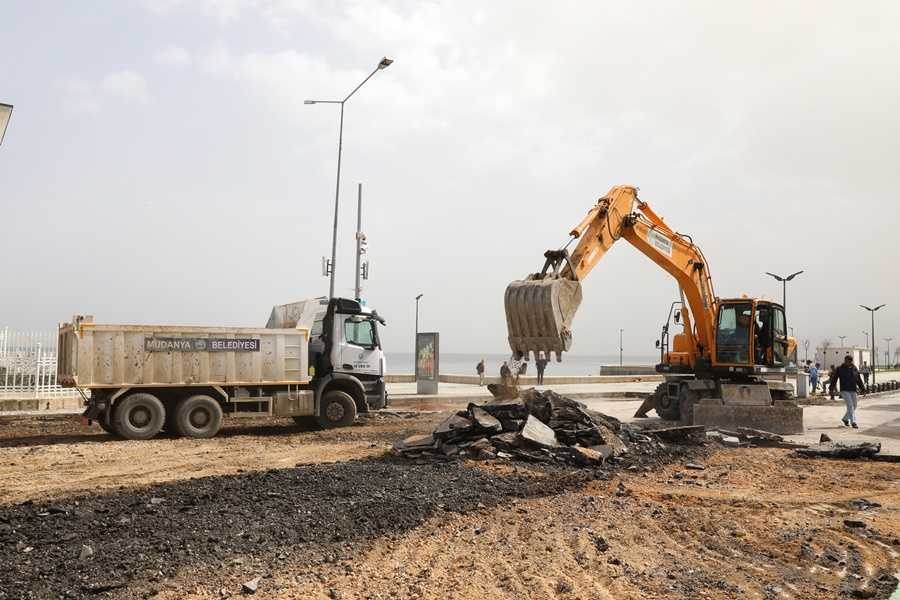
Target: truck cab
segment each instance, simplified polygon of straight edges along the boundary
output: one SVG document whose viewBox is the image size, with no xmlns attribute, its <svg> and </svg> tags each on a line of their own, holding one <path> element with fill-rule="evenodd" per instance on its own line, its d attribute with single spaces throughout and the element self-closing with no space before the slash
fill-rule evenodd
<svg viewBox="0 0 900 600">
<path fill-rule="evenodd" d="M 354 398 L 364 397 L 364 406 L 358 406 L 359 411 L 384 408 L 388 403 L 384 382 L 386 363 L 379 336 L 379 325 L 384 325 L 386 321 L 374 310 L 361 305 L 358 301 L 344 298 L 326 298 L 322 297 L 274 307 L 267 327 L 306 327 L 310 329 L 309 357 L 310 373 L 316 385 L 327 386 L 343 385 Z"/>
</svg>

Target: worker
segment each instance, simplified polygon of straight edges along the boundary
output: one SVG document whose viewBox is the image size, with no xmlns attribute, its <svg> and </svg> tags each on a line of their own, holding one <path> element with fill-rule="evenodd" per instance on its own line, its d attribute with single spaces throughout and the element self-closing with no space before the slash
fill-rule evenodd
<svg viewBox="0 0 900 600">
<path fill-rule="evenodd" d="M 833 395 L 834 390 L 836 383 L 840 382 L 840 393 L 843 400 L 845 401 L 846 409 L 844 416 L 841 420 L 844 426 L 851 425 L 854 429 L 858 428 L 855 415 L 858 399 L 858 393 L 864 393 L 866 388 L 863 382 L 859 370 L 853 365 L 853 359 L 851 355 L 846 355 L 843 364 L 836 369 L 836 378 L 831 381 L 830 386 Z"/>
<path fill-rule="evenodd" d="M 500 370 L 501 384 L 505 386 L 511 385 L 510 384 L 512 373 L 508 364 L 505 360 L 501 366 Z"/>
<path fill-rule="evenodd" d="M 537 380 L 538 385 L 543 385 L 544 374 L 548 361 L 544 356 L 542 352 L 536 360 Z"/>
<path fill-rule="evenodd" d="M 483 357 L 478 364 L 477 362 L 476 368 L 476 372 L 479 377 L 479 385 L 482 386 L 484 385 L 485 373 L 485 360 Z"/>
<path fill-rule="evenodd" d="M 818 362 L 814 364 L 816 365 L 810 367 L 808 375 L 810 384 L 811 394 L 814 395 L 818 384 L 818 379 L 819 375 L 818 370 L 820 365 Z"/>
<path fill-rule="evenodd" d="M 735 347 L 735 356 L 734 361 L 741 363 L 747 362 L 749 355 L 749 336 L 751 319 L 749 314 L 740 313 L 737 317 L 737 321 L 736 328 L 731 336 L 729 336 L 729 343 Z"/>
</svg>

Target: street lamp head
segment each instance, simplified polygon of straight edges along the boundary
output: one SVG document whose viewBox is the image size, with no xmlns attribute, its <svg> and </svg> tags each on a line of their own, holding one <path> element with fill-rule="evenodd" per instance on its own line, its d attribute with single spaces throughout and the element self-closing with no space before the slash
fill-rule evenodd
<svg viewBox="0 0 900 600">
<path fill-rule="evenodd" d="M 415 299 L 418 301 L 418 300 L 422 298 L 424 294 L 421 293 L 417 295 Z"/>
<path fill-rule="evenodd" d="M 777 280 L 778 281 L 784 281 L 784 280 L 781 276 L 774 274 L 770 272 L 766 272 L 767 275 L 771 276 Z"/>
<path fill-rule="evenodd" d="M 386 68 L 391 65 L 394 61 L 393 60 L 386 57 L 383 57 L 377 66 L 378 70 L 382 70 Z"/>
<path fill-rule="evenodd" d="M 314 100 L 304 100 L 304 104 L 307 105 L 317 104 L 316 103 L 316 101 Z"/>
<path fill-rule="evenodd" d="M 13 109 L 13 105 L 8 104 L 0 103 L 0 145 L 2 143 L 11 115 Z"/>
<path fill-rule="evenodd" d="M 800 274 L 801 274 L 805 271 L 801 270 L 790 275 L 784 280 L 789 281 L 790 281 Z"/>
</svg>

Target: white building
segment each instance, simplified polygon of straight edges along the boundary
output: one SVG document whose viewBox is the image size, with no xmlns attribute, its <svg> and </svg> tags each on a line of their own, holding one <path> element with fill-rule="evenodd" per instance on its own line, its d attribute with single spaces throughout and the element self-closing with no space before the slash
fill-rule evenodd
<svg viewBox="0 0 900 600">
<path fill-rule="evenodd" d="M 843 363 L 844 357 L 848 354 L 853 357 L 854 363 L 859 369 L 865 361 L 871 365 L 871 350 L 869 349 L 857 346 L 843 347 L 839 345 L 834 346 L 820 347 L 816 349 L 814 362 L 818 362 L 823 368 L 827 369 L 832 365 L 838 366 Z"/>
</svg>

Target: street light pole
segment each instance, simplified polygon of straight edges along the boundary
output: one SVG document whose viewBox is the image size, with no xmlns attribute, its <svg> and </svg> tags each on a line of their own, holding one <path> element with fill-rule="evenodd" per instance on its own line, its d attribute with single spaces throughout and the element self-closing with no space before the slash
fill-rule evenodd
<svg viewBox="0 0 900 600">
<path fill-rule="evenodd" d="M 336 254 L 338 219 L 340 182 L 342 151 L 342 137 L 344 114 L 344 105 L 375 73 L 386 68 L 391 65 L 394 60 L 384 57 L 370 74 L 345 97 L 341 100 L 304 100 L 304 104 L 310 105 L 315 104 L 340 104 L 341 108 L 340 113 L 339 138 L 336 183 L 332 247 L 330 277 L 329 292 L 329 298 L 334 297 L 336 265 Z"/>
<path fill-rule="evenodd" d="M 786 310 L 786 283 L 794 279 L 794 278 L 805 271 L 802 270 L 787 276 L 782 276 L 769 272 L 765 273 L 783 284 L 783 299 L 782 306 L 786 315 L 787 311 Z"/>
<path fill-rule="evenodd" d="M 9 104 L 0 103 L 0 145 L 3 142 L 8 124 L 11 118 L 11 114 L 13 110 L 13 105 Z"/>
<path fill-rule="evenodd" d="M 356 264 L 355 287 L 355 300 L 361 301 L 362 255 L 365 251 L 366 238 L 362 231 L 362 220 L 361 216 L 362 206 L 362 184 L 358 183 L 358 213 L 356 237 Z"/>
<path fill-rule="evenodd" d="M 874 324 L 874 313 L 885 306 L 887 306 L 884 303 L 873 308 L 863 305 L 858 305 L 862 308 L 870 312 L 871 320 L 871 338 L 872 350 L 871 355 L 872 364 L 871 369 L 872 373 L 872 383 L 875 383 L 877 359 L 875 352 L 875 344 L 876 336 Z"/>
<path fill-rule="evenodd" d="M 419 312 L 419 301 L 423 296 L 422 292 L 415 297 L 416 304 L 415 319 L 415 334 L 417 339 L 418 330 Z"/>
<path fill-rule="evenodd" d="M 867 331 L 862 331 L 863 334 L 864 332 L 866 342 L 865 343 L 865 347 L 868 348 L 869 346 L 869 332 Z"/>
<path fill-rule="evenodd" d="M 891 343 L 893 339 L 893 337 L 888 337 L 883 340 L 887 342 L 887 355 L 886 366 L 888 367 L 892 366 L 890 365 L 891 347 Z"/>
<path fill-rule="evenodd" d="M 618 366 L 622 367 L 623 365 L 623 332 L 624 330 L 620 328 L 620 343 L 619 347 L 620 361 L 620 365 Z"/>
</svg>

